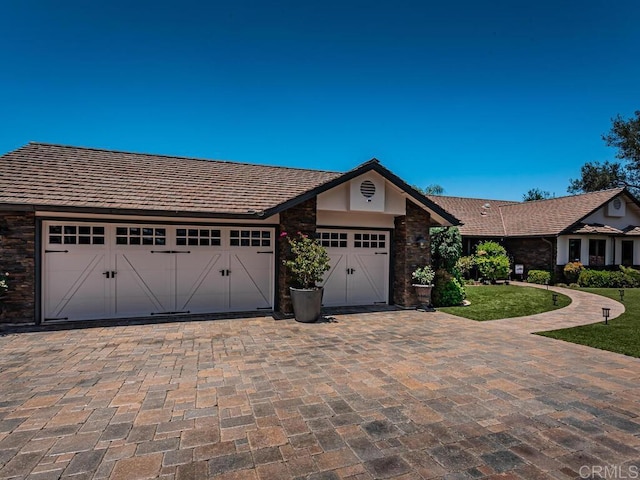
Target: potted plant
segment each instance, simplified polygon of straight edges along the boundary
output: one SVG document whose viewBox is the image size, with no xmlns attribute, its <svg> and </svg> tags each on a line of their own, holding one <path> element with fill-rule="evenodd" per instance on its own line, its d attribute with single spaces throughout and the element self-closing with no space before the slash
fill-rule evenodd
<svg viewBox="0 0 640 480">
<path fill-rule="evenodd" d="M 316 284 L 322 280 L 324 273 L 330 269 L 329 257 L 325 248 L 316 240 L 300 232 L 294 238 L 287 236 L 287 232 L 283 232 L 280 237 L 286 237 L 291 251 L 291 258 L 283 261 L 285 266 L 291 274 L 292 283 L 290 287 L 294 316 L 297 321 L 307 323 L 315 322 L 320 317 L 323 289 Z"/>
<path fill-rule="evenodd" d="M 415 289 L 418 299 L 423 309 L 428 309 L 431 304 L 431 294 L 433 286 L 433 280 L 435 276 L 435 273 L 431 266 L 426 265 L 423 267 L 418 267 L 412 274 L 412 278 L 414 281 L 413 286 Z"/>
</svg>

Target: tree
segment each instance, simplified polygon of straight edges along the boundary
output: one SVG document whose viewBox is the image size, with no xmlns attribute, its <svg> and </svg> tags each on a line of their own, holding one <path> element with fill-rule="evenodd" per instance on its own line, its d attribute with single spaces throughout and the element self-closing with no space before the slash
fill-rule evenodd
<svg viewBox="0 0 640 480">
<path fill-rule="evenodd" d="M 552 198 L 550 192 L 542 190 L 538 188 L 534 188 L 527 191 L 523 196 L 523 202 L 541 200 Z"/>
<path fill-rule="evenodd" d="M 436 269 L 444 269 L 453 273 L 457 262 L 462 253 L 462 240 L 460 232 L 457 227 L 435 227 L 430 229 L 431 245 L 431 253 L 432 263 Z"/>
<path fill-rule="evenodd" d="M 576 180 L 571 179 L 568 189 L 568 193 L 578 193 L 595 191 L 622 186 L 626 186 L 635 194 L 640 193 L 640 110 L 636 110 L 631 118 L 625 120 L 620 114 L 611 119 L 612 123 L 611 131 L 601 137 L 607 146 L 617 148 L 616 158 L 623 162 L 611 162 L 607 161 L 602 164 L 598 162 L 588 162 L 581 167 L 581 177 Z"/>
<path fill-rule="evenodd" d="M 623 165 L 618 162 L 612 162 L 606 161 L 602 164 L 598 162 L 587 162 L 581 168 L 581 175 L 579 179 L 571 179 L 567 191 L 572 194 L 592 192 L 623 186 L 628 184 L 627 179 L 627 173 Z"/>
<path fill-rule="evenodd" d="M 434 195 L 436 196 L 443 195 L 445 191 L 443 187 L 441 185 L 435 184 L 431 184 L 429 185 L 423 189 L 418 187 L 416 189 L 425 195 Z"/>
</svg>

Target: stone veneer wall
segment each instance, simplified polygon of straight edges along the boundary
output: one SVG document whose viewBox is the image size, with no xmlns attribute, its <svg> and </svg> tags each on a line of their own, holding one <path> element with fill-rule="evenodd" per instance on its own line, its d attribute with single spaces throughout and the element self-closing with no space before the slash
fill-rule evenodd
<svg viewBox="0 0 640 480">
<path fill-rule="evenodd" d="M 32 212 L 23 212 L 8 211 L 0 213 L 0 270 L 9 274 L 8 282 L 9 288 L 5 298 L 0 301 L 1 308 L 0 323 L 16 324 L 21 323 L 33 323 L 35 319 L 35 236 L 36 229 L 35 216 Z"/>
<path fill-rule="evenodd" d="M 524 278 L 526 279 L 527 272 L 530 270 L 540 270 L 555 271 L 557 241 L 555 237 L 545 239 L 539 238 L 507 238 L 503 243 L 508 253 L 513 259 L 514 264 L 524 264 Z"/>
<path fill-rule="evenodd" d="M 412 283 L 411 275 L 415 268 L 431 263 L 429 227 L 430 227 L 430 214 L 407 199 L 406 204 L 406 216 L 395 217 L 395 224 L 392 262 L 390 266 L 393 270 L 392 303 L 405 307 L 415 307 L 419 305 Z M 415 240 L 420 236 L 424 237 L 427 241 L 427 248 L 421 249 Z"/>
<path fill-rule="evenodd" d="M 316 197 L 313 198 L 280 213 L 279 232 L 285 232 L 289 235 L 294 235 L 299 232 L 309 235 L 315 235 L 316 229 L 316 205 L 317 207 Z M 289 253 L 288 242 L 283 238 L 276 238 L 278 253 L 276 258 L 279 263 L 276 267 L 278 272 L 277 279 L 277 310 L 283 313 L 292 313 L 292 307 L 289 289 L 288 272 L 282 263 L 287 257 Z"/>
</svg>

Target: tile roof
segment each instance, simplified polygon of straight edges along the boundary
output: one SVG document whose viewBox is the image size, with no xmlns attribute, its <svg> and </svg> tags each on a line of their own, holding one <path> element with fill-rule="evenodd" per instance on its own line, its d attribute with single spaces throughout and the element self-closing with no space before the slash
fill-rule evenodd
<svg viewBox="0 0 640 480">
<path fill-rule="evenodd" d="M 115 151 L 38 143 L 31 143 L 0 157 L 0 203 L 63 207 L 67 206 L 106 209 L 125 209 L 170 212 L 197 212 L 205 214 L 246 214 L 250 211 L 268 210 L 337 178 L 344 174 L 336 172 L 271 166 Z"/>
<path fill-rule="evenodd" d="M 596 192 L 537 201 L 519 202 L 428 195 L 428 198 L 461 220 L 465 224 L 460 227 L 461 235 L 476 237 L 535 236 L 555 236 L 574 226 L 587 216 L 624 191 L 623 187 Z"/>
</svg>

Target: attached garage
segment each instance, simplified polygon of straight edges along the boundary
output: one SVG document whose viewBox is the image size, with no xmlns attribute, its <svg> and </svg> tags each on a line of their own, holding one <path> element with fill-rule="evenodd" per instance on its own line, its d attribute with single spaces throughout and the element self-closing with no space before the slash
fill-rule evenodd
<svg viewBox="0 0 640 480">
<path fill-rule="evenodd" d="M 44 321 L 147 316 L 157 315 L 268 310 L 273 309 L 274 289 L 274 228 L 133 224 L 118 224 L 46 221 L 42 223 L 44 232 L 42 286 Z"/>
<path fill-rule="evenodd" d="M 274 312 L 278 318 L 291 311 L 290 280 L 282 262 L 292 255 L 286 241 L 279 239 L 282 232 L 301 232 L 315 237 L 327 248 L 332 266 L 323 279 L 325 307 L 394 304 L 408 307 L 417 305 L 410 275 L 416 266 L 430 263 L 429 248 L 423 248 L 431 226 L 455 225 L 459 221 L 373 159 L 345 173 L 132 153 L 37 143 L 32 143 L 0 157 L 0 266 L 11 275 L 0 324 L 38 323 L 233 312 Z"/>
<path fill-rule="evenodd" d="M 330 258 L 331 270 L 325 275 L 323 284 L 324 288 L 323 305 L 330 306 L 365 305 L 385 304 L 389 303 L 389 275 L 390 231 L 350 230 L 343 229 L 329 230 L 319 229 L 318 236 L 320 243 L 326 248 Z"/>
</svg>

